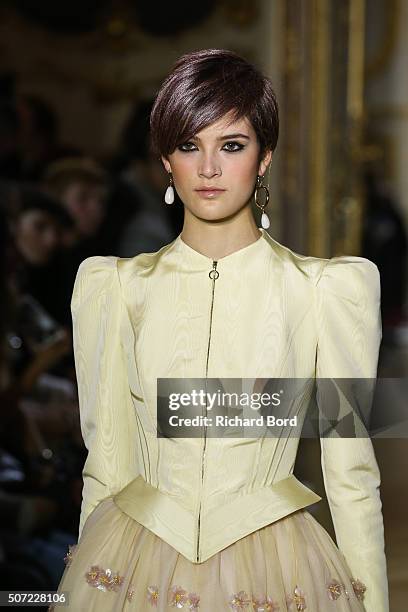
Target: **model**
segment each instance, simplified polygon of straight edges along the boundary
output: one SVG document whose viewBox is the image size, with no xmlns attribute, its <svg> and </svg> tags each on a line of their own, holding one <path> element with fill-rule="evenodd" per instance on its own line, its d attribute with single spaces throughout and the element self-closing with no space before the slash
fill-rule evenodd
<svg viewBox="0 0 408 612">
<path fill-rule="evenodd" d="M 321 438 L 323 478 L 336 532 L 337 545 L 306 508 L 321 498 L 292 475 L 300 438 L 287 436 L 219 437 L 157 437 L 157 379 L 274 379 L 375 378 L 381 337 L 379 272 L 372 262 L 359 256 L 320 258 L 297 254 L 271 237 L 266 209 L 269 193 L 263 181 L 278 140 L 278 107 L 271 82 L 252 65 L 231 51 L 207 48 L 181 56 L 161 86 L 151 113 L 151 142 L 170 177 L 163 205 L 174 205 L 175 189 L 184 205 L 184 227 L 175 240 L 158 251 L 125 258 L 98 255 L 84 260 L 78 270 L 71 303 L 82 432 L 89 453 L 83 471 L 84 484 L 78 543 L 67 552 L 66 568 L 58 590 L 69 595 L 67 610 L 109 612 L 183 609 L 216 612 L 231 610 L 325 612 L 329 611 L 388 612 L 388 596 L 379 471 L 370 438 Z M 261 211 L 261 228 L 257 227 L 250 205 L 253 195 Z M 298 400 L 299 415 L 308 400 L 308 386 Z M 318 393 L 318 402 L 324 402 L 324 393 Z"/>
</svg>

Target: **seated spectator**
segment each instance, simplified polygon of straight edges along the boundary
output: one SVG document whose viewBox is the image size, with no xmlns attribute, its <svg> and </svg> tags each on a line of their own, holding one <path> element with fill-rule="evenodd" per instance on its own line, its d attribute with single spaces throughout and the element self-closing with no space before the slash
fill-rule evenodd
<svg viewBox="0 0 408 612">
<path fill-rule="evenodd" d="M 90 158 L 64 158 L 49 165 L 44 176 L 43 185 L 47 192 L 58 200 L 74 220 L 75 224 L 75 233 L 69 246 L 83 244 L 98 236 L 107 211 L 106 201 L 109 189 L 109 178 L 104 169 Z"/>
<path fill-rule="evenodd" d="M 110 192 L 110 179 L 104 169 L 90 158 L 65 158 L 51 164 L 45 172 L 42 184 L 47 193 L 58 201 L 60 205 L 74 220 L 74 231 L 64 235 L 64 250 L 62 254 L 60 265 L 60 276 L 57 291 L 61 305 L 65 305 L 63 320 L 65 324 L 70 325 L 71 321 L 71 315 L 69 306 L 77 270 L 81 262 L 87 257 L 99 254 L 107 254 L 110 245 L 104 245 L 104 230 L 108 207 L 107 203 Z"/>
<path fill-rule="evenodd" d="M 31 295 L 50 316 L 60 322 L 66 322 L 66 306 L 61 297 L 58 288 L 61 278 L 60 260 L 61 256 L 61 243 L 72 233 L 75 226 L 70 214 L 60 206 L 56 200 L 32 186 L 25 185 L 17 189 L 17 196 L 14 208 L 6 207 L 8 211 L 11 236 L 13 243 L 14 260 L 10 262 L 21 295 Z"/>
<path fill-rule="evenodd" d="M 69 346 L 65 340 L 55 342 L 37 352 L 19 374 L 14 371 L 11 354 L 21 347 L 18 336 L 12 333 L 16 319 L 14 312 L 19 300 L 18 285 L 13 277 L 15 269 L 9 266 L 13 244 L 10 238 L 10 228 L 4 210 L 0 210 L 0 307 L 1 311 L 0 326 L 0 513 L 4 526 L 0 530 L 0 576 L 3 589 L 22 589 L 47 590 L 55 588 L 64 568 L 63 557 L 69 544 L 74 542 L 77 528 L 81 488 L 81 467 L 84 449 L 78 445 L 78 433 L 68 423 L 67 419 L 61 419 L 61 409 L 68 413 L 68 404 L 44 406 L 48 417 L 60 415 L 57 419 L 48 418 L 44 421 L 39 404 L 37 412 L 32 412 L 29 405 L 24 406 L 42 374 L 54 365 Z M 46 446 L 60 432 L 64 444 Z M 71 414 L 78 416 L 78 409 L 71 405 Z M 61 423 L 52 431 L 52 422 Z"/>
</svg>

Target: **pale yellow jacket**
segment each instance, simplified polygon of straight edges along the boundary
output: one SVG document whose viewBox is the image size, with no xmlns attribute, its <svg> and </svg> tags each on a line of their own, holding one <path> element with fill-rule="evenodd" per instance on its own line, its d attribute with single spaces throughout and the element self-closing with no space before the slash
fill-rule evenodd
<svg viewBox="0 0 408 612">
<path fill-rule="evenodd" d="M 293 473 L 299 438 L 158 438 L 156 434 L 156 378 L 335 378 L 376 378 L 381 331 L 379 271 L 368 259 L 349 255 L 324 259 L 300 255 L 280 244 L 263 229 L 260 239 L 213 263 L 212 259 L 196 251 L 179 237 L 158 251 L 127 258 L 96 256 L 85 259 L 78 270 L 71 303 L 82 434 L 89 453 L 83 471 L 84 486 L 79 532 L 79 538 L 87 518 L 101 500 L 113 495 L 119 507 L 194 563 L 200 563 L 242 537 L 297 510 L 322 499 L 296 479 Z M 325 486 L 339 546 L 353 575 L 366 585 L 364 604 L 369 612 L 388 612 L 388 596 L 379 471 L 370 438 L 321 439 L 321 458 Z M 215 266 L 219 276 L 215 279 L 208 274 Z"/>
</svg>

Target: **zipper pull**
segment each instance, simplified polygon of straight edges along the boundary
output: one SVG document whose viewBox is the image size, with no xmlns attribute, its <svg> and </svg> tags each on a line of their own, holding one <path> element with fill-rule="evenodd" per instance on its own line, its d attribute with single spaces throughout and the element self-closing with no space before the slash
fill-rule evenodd
<svg viewBox="0 0 408 612">
<path fill-rule="evenodd" d="M 219 273 L 217 269 L 217 265 L 218 261 L 213 261 L 212 268 L 209 274 L 210 279 L 215 280 L 219 277 Z"/>
</svg>

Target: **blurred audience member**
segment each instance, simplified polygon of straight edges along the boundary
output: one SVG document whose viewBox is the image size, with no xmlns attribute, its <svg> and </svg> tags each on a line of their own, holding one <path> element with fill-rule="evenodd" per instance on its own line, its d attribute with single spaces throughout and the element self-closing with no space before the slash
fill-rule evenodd
<svg viewBox="0 0 408 612">
<path fill-rule="evenodd" d="M 49 423 L 24 408 L 24 403 L 45 370 L 61 357 L 61 351 L 50 351 L 51 345 L 38 351 L 20 372 L 16 372 L 13 366 L 15 361 L 11 356 L 12 351 L 18 351 L 22 344 L 21 339 L 15 332 L 20 294 L 14 275 L 17 270 L 12 266 L 10 224 L 7 219 L 7 206 L 0 209 L 0 307 L 1 311 L 0 346 L 0 512 L 3 526 L 0 530 L 0 572 L 2 589 L 21 588 L 48 589 L 57 584 L 64 567 L 63 558 L 69 544 L 74 543 L 80 499 L 80 466 L 83 459 L 82 448 L 69 443 L 69 439 L 78 440 L 74 427 L 61 418 L 61 406 L 55 405 L 48 412 Z M 70 406 L 74 422 L 78 417 L 78 406 Z M 53 432 L 51 423 L 56 420 L 61 423 Z M 76 458 L 77 463 L 63 457 L 64 453 Z M 65 452 L 62 444 L 56 445 L 58 434 L 66 447 Z M 54 454 L 48 446 L 50 441 L 55 448 L 58 452 Z"/>
<path fill-rule="evenodd" d="M 65 246 L 70 246 L 83 244 L 96 238 L 106 215 L 106 202 L 109 186 L 107 174 L 101 166 L 89 158 L 74 157 L 61 159 L 49 165 L 45 173 L 43 184 L 47 191 L 61 202 L 63 206 L 75 221 L 75 232 L 70 241 Z"/>
<path fill-rule="evenodd" d="M 6 205 L 9 210 L 10 222 L 10 230 L 14 245 L 14 261 L 10 261 L 10 265 L 14 266 L 15 279 L 18 283 L 20 293 L 31 296 L 52 317 L 61 322 L 65 320 L 66 303 L 61 303 L 61 297 L 58 288 L 62 281 L 61 276 L 61 246 L 66 236 L 73 233 L 74 222 L 70 214 L 55 199 L 32 186 L 23 185 L 17 189 L 17 197 L 13 209 Z"/>
<path fill-rule="evenodd" d="M 70 303 L 76 273 L 80 264 L 85 258 L 95 255 L 106 255 L 112 245 L 107 244 L 105 225 L 107 220 L 108 200 L 111 189 L 110 179 L 106 171 L 91 158 L 64 158 L 49 165 L 44 175 L 42 184 L 47 193 L 58 200 L 61 207 L 74 219 L 74 232 L 64 232 L 63 243 L 64 248 L 60 270 L 60 281 L 57 285 L 56 293 L 59 297 L 60 304 L 65 305 L 63 320 L 67 324 L 71 322 Z"/>
<path fill-rule="evenodd" d="M 71 155 L 78 155 L 82 153 L 76 148 L 59 142 L 59 122 L 56 113 L 46 101 L 35 95 L 18 95 L 16 104 L 19 120 L 19 135 L 22 159 L 21 180 L 39 180 L 48 164 L 54 160 Z"/>
<path fill-rule="evenodd" d="M 366 200 L 366 214 L 363 235 L 363 242 L 362 255 L 373 261 L 378 267 L 380 272 L 382 293 L 381 302 L 383 324 L 386 334 L 391 330 L 400 326 L 408 327 L 408 319 L 404 310 L 406 295 L 407 237 L 402 217 L 392 198 L 381 185 L 373 172 L 366 172 L 365 176 Z"/>
<path fill-rule="evenodd" d="M 131 257 L 139 253 L 155 251 L 167 243 L 173 240 L 182 227 L 182 213 L 183 209 L 176 200 L 173 206 L 169 206 L 164 203 L 164 195 L 169 183 L 168 176 L 165 171 L 162 162 L 154 157 L 150 150 L 149 129 L 149 118 L 153 100 L 146 100 L 136 105 L 122 132 L 118 153 L 112 163 L 112 167 L 131 188 L 134 192 L 139 202 L 138 209 L 125 228 L 119 240 L 118 247 L 118 255 L 124 257 Z"/>
</svg>

